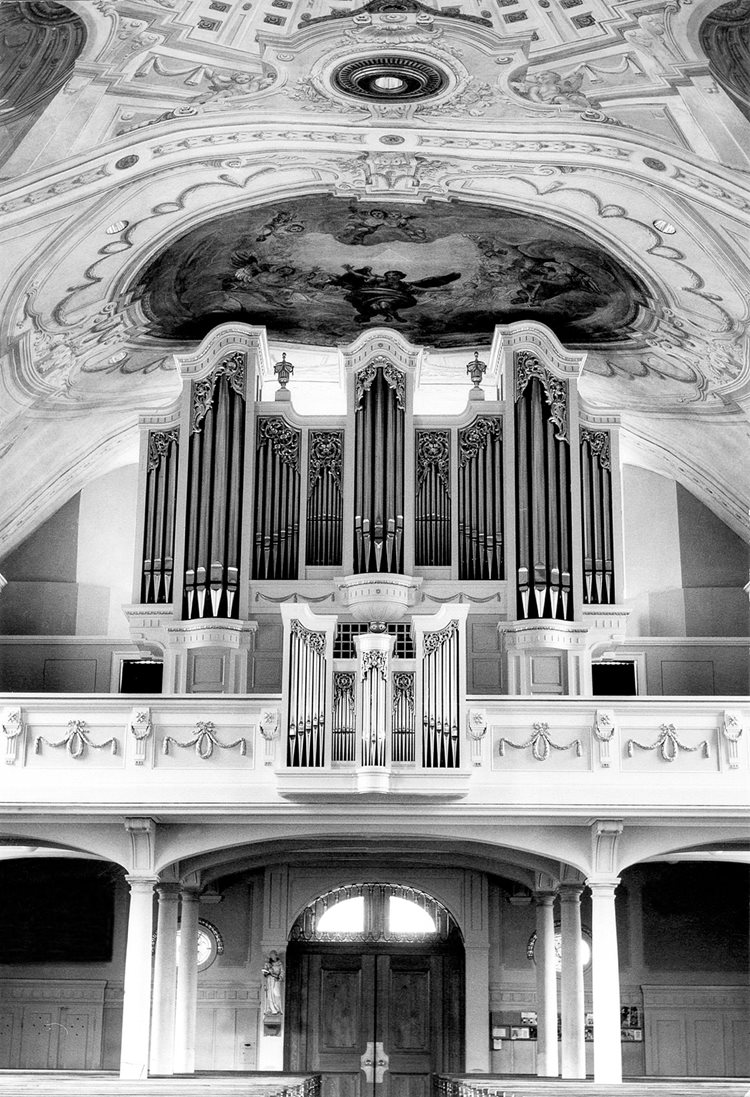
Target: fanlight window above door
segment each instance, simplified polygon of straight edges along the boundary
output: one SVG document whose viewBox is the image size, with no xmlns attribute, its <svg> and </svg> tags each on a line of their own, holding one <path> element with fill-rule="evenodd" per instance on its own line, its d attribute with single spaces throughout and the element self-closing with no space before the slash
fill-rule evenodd
<svg viewBox="0 0 750 1097">
<path fill-rule="evenodd" d="M 294 923 L 290 935 L 291 941 L 360 942 L 405 942 L 432 939 L 445 940 L 459 931 L 451 915 L 439 901 L 417 889 L 400 884 L 364 883 L 341 886 L 320 896 L 305 908 Z"/>
</svg>

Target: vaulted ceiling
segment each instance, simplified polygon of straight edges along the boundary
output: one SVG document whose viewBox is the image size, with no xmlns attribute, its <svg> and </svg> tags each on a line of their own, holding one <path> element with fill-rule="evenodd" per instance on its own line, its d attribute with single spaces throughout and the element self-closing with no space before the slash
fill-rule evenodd
<svg viewBox="0 0 750 1097">
<path fill-rule="evenodd" d="M 680 0 L 465 0 L 441 7 L 410 0 L 217 0 L 6 0 L 0 7 L 0 29 L 8 62 L 0 84 L 0 235 L 5 277 L 0 288 L 1 554 L 7 551 L 94 475 L 135 457 L 137 416 L 173 401 L 179 389 L 172 355 L 191 347 L 213 324 L 229 319 L 267 326 L 273 352 L 306 343 L 298 376 L 331 369 L 337 349 L 370 326 L 390 326 L 426 349 L 423 376 L 466 392 L 466 353 L 490 345 L 495 325 L 529 317 L 550 325 L 564 343 L 587 351 L 581 391 L 591 408 L 621 415 L 627 458 L 679 479 L 747 540 L 750 499 L 750 355 L 747 326 L 750 273 L 750 125 L 742 73 L 747 51 L 743 4 Z"/>
</svg>

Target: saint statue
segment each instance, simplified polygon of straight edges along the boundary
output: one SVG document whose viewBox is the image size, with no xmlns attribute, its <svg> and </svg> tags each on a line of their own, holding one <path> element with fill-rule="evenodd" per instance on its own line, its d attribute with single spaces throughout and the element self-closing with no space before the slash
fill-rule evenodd
<svg viewBox="0 0 750 1097">
<path fill-rule="evenodd" d="M 284 977 L 284 968 L 276 951 L 272 950 L 263 968 L 264 986 L 264 1011 L 265 1015 L 274 1014 L 279 1014 L 283 1013 L 282 1002 L 281 984 Z"/>
</svg>

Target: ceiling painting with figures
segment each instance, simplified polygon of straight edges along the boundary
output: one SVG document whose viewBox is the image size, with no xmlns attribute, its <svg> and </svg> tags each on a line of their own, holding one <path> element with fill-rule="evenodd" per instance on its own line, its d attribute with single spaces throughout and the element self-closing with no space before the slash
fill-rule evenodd
<svg viewBox="0 0 750 1097">
<path fill-rule="evenodd" d="M 145 312 L 151 335 L 172 340 L 197 340 L 222 321 L 237 320 L 267 326 L 270 337 L 282 337 L 288 342 L 328 345 L 351 340 L 370 327 L 391 326 L 413 342 L 445 348 L 471 346 L 481 339 L 491 340 L 495 324 L 530 318 L 548 325 L 567 344 L 615 343 L 633 332 L 640 306 L 647 305 L 647 291 L 634 275 L 584 234 L 540 217 L 468 202 L 410 204 L 316 196 L 232 212 L 191 230 L 158 254 L 130 288 Z"/>
</svg>

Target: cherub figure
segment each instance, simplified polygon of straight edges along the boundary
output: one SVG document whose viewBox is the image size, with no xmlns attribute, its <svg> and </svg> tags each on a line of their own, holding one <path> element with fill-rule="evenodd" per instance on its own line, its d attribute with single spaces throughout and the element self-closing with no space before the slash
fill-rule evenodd
<svg viewBox="0 0 750 1097">
<path fill-rule="evenodd" d="M 538 73 L 527 73 L 522 81 L 512 81 L 511 86 L 524 98 L 533 103 L 554 106 L 561 106 L 571 109 L 584 110 L 591 109 L 593 104 L 580 90 L 585 75 L 578 69 L 566 76 L 555 70 L 546 70 Z"/>
</svg>

